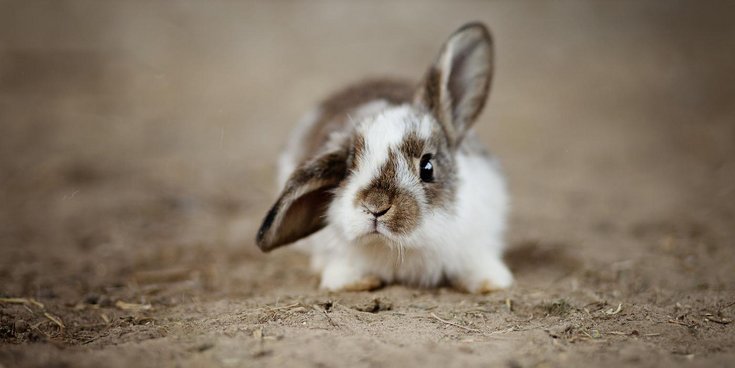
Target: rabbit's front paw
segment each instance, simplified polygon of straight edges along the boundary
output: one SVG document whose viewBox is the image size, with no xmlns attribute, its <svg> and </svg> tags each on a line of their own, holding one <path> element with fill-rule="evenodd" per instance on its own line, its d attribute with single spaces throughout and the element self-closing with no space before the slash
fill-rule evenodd
<svg viewBox="0 0 735 368">
<path fill-rule="evenodd" d="M 455 286 L 460 289 L 471 293 L 484 294 L 505 289 L 511 286 L 513 282 L 513 277 L 511 272 L 499 258 L 488 258 L 475 267 L 468 267 L 463 275 L 457 278 L 455 282 Z"/>
<path fill-rule="evenodd" d="M 373 275 L 365 274 L 369 272 L 364 272 L 353 262 L 347 262 L 343 260 L 332 260 L 322 272 L 321 288 L 331 291 L 369 291 L 381 287 L 383 283 L 381 279 Z"/>
<path fill-rule="evenodd" d="M 354 292 L 359 291 L 371 291 L 380 288 L 383 284 L 382 280 L 375 276 L 366 276 L 341 288 L 342 291 L 350 291 Z"/>
</svg>

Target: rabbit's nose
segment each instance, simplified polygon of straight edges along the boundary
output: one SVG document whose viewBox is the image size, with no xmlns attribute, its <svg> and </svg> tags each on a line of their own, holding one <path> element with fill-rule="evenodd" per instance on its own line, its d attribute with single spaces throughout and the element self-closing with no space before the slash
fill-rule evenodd
<svg viewBox="0 0 735 368">
<path fill-rule="evenodd" d="M 362 207 L 365 212 L 373 215 L 376 219 L 386 214 L 391 208 L 391 204 L 386 202 L 382 203 L 377 203 L 363 202 Z"/>
<path fill-rule="evenodd" d="M 376 211 L 369 209 L 367 210 L 376 218 L 378 218 L 382 216 L 388 212 L 390 210 L 391 206 L 388 206 L 388 207 L 381 210 Z"/>
<path fill-rule="evenodd" d="M 378 191 L 370 191 L 364 196 L 360 202 L 361 207 L 366 213 L 370 213 L 376 219 L 386 214 L 390 209 L 392 205 L 392 202 L 389 196 L 385 193 Z"/>
</svg>

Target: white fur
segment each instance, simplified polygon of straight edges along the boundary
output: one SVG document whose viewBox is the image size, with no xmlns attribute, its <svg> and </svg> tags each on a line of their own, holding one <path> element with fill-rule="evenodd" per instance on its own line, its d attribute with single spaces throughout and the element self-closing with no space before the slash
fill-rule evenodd
<svg viewBox="0 0 735 368">
<path fill-rule="evenodd" d="M 322 273 L 321 287 L 331 290 L 341 289 L 368 276 L 376 276 L 388 283 L 397 282 L 427 287 L 437 285 L 444 275 L 453 283 L 473 292 L 489 287 L 504 288 L 512 284 L 512 275 L 502 261 L 503 239 L 508 203 L 507 190 L 496 163 L 486 156 L 457 150 L 456 163 L 458 177 L 456 203 L 448 209 L 430 208 L 423 199 L 420 186 L 410 162 L 401 161 L 397 172 L 399 185 L 415 194 L 422 214 L 420 225 L 408 235 L 402 236 L 365 235 L 372 229 L 372 218 L 354 203 L 355 195 L 376 176 L 388 157 L 388 151 L 401 143 L 406 134 L 413 132 L 424 138 L 429 137 L 434 122 L 430 116 L 416 112 L 411 106 L 389 107 L 376 115 L 372 109 L 357 121 L 356 129 L 365 137 L 365 156 L 342 190 L 338 191 L 328 210 L 328 227 L 306 239 L 311 246 L 313 267 Z M 294 169 L 296 157 L 284 155 L 279 163 L 281 172 Z M 302 120 L 307 124 L 314 118 Z"/>
</svg>

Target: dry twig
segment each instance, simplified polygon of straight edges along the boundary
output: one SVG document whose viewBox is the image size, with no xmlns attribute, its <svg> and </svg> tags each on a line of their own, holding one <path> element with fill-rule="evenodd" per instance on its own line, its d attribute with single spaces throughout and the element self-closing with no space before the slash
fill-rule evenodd
<svg viewBox="0 0 735 368">
<path fill-rule="evenodd" d="M 61 329 L 65 329 L 65 325 L 64 325 L 62 320 L 58 317 L 54 316 L 47 312 L 44 312 L 44 316 L 56 324 Z"/>
<path fill-rule="evenodd" d="M 619 313 L 622 309 L 622 303 L 619 303 L 617 309 L 613 310 L 612 308 L 608 309 L 605 313 L 608 315 L 615 315 Z"/>
<path fill-rule="evenodd" d="M 684 322 L 679 321 L 671 319 L 667 321 L 669 323 L 676 324 L 690 328 L 692 328 L 696 326 L 695 324 L 688 324 Z"/>
<path fill-rule="evenodd" d="M 132 311 L 136 312 L 140 311 L 144 311 L 152 309 L 152 306 L 149 304 L 141 304 L 129 303 L 121 301 L 117 301 L 115 304 L 116 307 L 122 310 L 128 311 Z"/>
<path fill-rule="evenodd" d="M 435 319 L 446 324 L 447 324 L 472 332 L 476 332 L 480 333 L 481 331 L 480 330 L 461 325 L 447 320 L 445 320 L 439 317 L 435 314 L 431 312 L 431 316 Z"/>
<path fill-rule="evenodd" d="M 31 298 L 0 298 L 0 303 L 18 304 L 33 305 L 34 305 L 42 309 L 46 308 L 43 304 Z"/>
</svg>

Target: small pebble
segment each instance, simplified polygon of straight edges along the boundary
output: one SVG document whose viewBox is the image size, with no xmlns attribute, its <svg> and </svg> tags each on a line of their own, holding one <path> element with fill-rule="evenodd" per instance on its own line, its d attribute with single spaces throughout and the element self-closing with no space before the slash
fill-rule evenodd
<svg viewBox="0 0 735 368">
<path fill-rule="evenodd" d="M 103 295 L 99 297 L 97 304 L 101 307 L 112 307 L 113 305 L 112 299 L 110 297 Z"/>
<path fill-rule="evenodd" d="M 100 300 L 100 296 L 98 294 L 92 293 L 90 293 L 85 296 L 84 301 L 87 304 L 98 304 Z"/>
<path fill-rule="evenodd" d="M 25 321 L 21 319 L 22 320 L 16 320 L 14 324 L 14 329 L 16 333 L 22 333 L 27 331 L 29 327 L 28 323 Z"/>
</svg>

